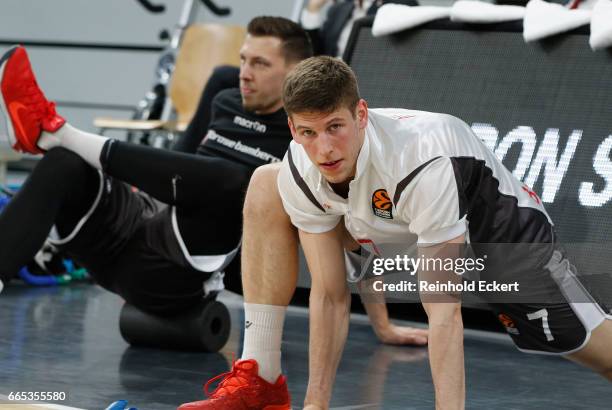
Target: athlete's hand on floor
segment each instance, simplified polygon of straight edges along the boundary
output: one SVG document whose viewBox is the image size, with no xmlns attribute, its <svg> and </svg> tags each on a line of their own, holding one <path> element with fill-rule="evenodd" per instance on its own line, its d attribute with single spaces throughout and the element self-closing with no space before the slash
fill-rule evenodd
<svg viewBox="0 0 612 410">
<path fill-rule="evenodd" d="M 396 345 L 413 345 L 422 346 L 427 344 L 428 338 L 428 330 L 402 326 L 397 326 L 390 323 L 389 325 L 381 329 L 377 329 L 376 333 L 380 341 L 385 344 Z"/>
</svg>

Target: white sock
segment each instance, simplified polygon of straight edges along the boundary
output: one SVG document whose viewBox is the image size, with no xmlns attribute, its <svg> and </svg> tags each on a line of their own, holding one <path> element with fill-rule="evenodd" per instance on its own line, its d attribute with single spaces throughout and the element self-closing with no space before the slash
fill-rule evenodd
<svg viewBox="0 0 612 410">
<path fill-rule="evenodd" d="M 53 133 L 43 132 L 37 144 L 41 149 L 47 151 L 55 147 L 62 147 L 74 152 L 80 156 L 88 163 L 95 168 L 101 170 L 100 156 L 103 146 L 109 138 L 85 132 L 75 128 L 67 123 Z"/>
<path fill-rule="evenodd" d="M 254 359 L 258 362 L 259 368 L 259 376 L 273 384 L 281 373 L 281 352 L 282 334 L 286 307 L 282 306 L 244 303 L 245 315 L 244 346 L 243 348 L 242 359 Z"/>
</svg>

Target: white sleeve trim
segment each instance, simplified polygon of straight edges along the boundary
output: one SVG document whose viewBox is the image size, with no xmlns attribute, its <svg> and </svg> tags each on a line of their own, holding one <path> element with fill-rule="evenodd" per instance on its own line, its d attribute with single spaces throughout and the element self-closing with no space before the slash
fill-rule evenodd
<svg viewBox="0 0 612 410">
<path fill-rule="evenodd" d="M 322 233 L 330 231 L 336 227 L 342 216 L 337 214 L 331 214 L 319 209 L 308 199 L 303 191 L 298 186 L 290 170 L 290 168 L 286 155 L 277 178 L 277 188 L 282 201 L 285 212 L 289 215 L 292 224 L 299 229 L 305 232 L 312 233 Z"/>
<path fill-rule="evenodd" d="M 340 215 L 323 215 L 319 216 L 309 215 L 291 205 L 285 198 L 281 189 L 279 191 L 285 211 L 289 216 L 293 225 L 304 232 L 311 233 L 323 233 L 328 232 L 334 229 L 340 221 L 341 217 Z"/>
</svg>

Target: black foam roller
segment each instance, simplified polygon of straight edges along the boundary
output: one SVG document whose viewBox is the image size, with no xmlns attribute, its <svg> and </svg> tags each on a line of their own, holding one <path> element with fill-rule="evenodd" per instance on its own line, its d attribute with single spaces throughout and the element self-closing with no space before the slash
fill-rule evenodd
<svg viewBox="0 0 612 410">
<path fill-rule="evenodd" d="M 217 352 L 224 346 L 229 337 L 231 323 L 229 312 L 225 305 L 215 300 L 208 300 L 193 309 L 174 316 L 157 316 L 143 311 L 126 303 L 121 310 L 119 324 L 121 335 L 126 342 L 133 346 L 153 347 L 163 349 L 193 351 Z"/>
</svg>

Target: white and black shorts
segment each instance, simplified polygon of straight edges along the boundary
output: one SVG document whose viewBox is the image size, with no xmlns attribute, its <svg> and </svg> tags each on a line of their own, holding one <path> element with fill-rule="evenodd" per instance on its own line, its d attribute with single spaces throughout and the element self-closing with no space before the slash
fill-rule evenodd
<svg viewBox="0 0 612 410">
<path fill-rule="evenodd" d="M 205 229 L 213 225 L 210 220 L 219 221 L 218 216 L 204 211 L 198 215 L 188 215 L 190 222 L 203 226 L 200 247 L 204 248 L 208 245 L 230 244 L 218 255 L 193 256 L 189 254 L 178 228 L 176 209 L 157 202 L 144 193 L 136 192 L 128 185 L 101 173 L 99 192 L 89 211 L 77 225 L 73 232 L 63 238 L 50 238 L 50 242 L 56 245 L 88 270 L 96 282 L 107 289 L 122 296 L 126 301 L 142 309 L 158 313 L 170 313 L 191 307 L 195 303 L 199 303 L 206 292 L 203 284 L 215 271 L 223 269 L 236 254 L 240 238 L 240 212 L 232 218 L 227 215 L 222 232 L 233 232 L 225 236 L 216 229 Z M 233 221 L 239 226 L 232 229 L 226 227 Z"/>
<path fill-rule="evenodd" d="M 578 276 L 575 268 L 559 249 L 555 249 L 550 260 L 540 272 L 525 272 L 529 277 L 528 281 L 518 281 L 531 283 L 547 294 L 542 299 L 548 302 L 506 303 L 491 303 L 491 308 L 508 333 L 519 350 L 530 353 L 565 355 L 573 353 L 583 348 L 590 339 L 591 332 L 606 320 L 612 319 L 608 308 L 586 288 Z"/>
</svg>

